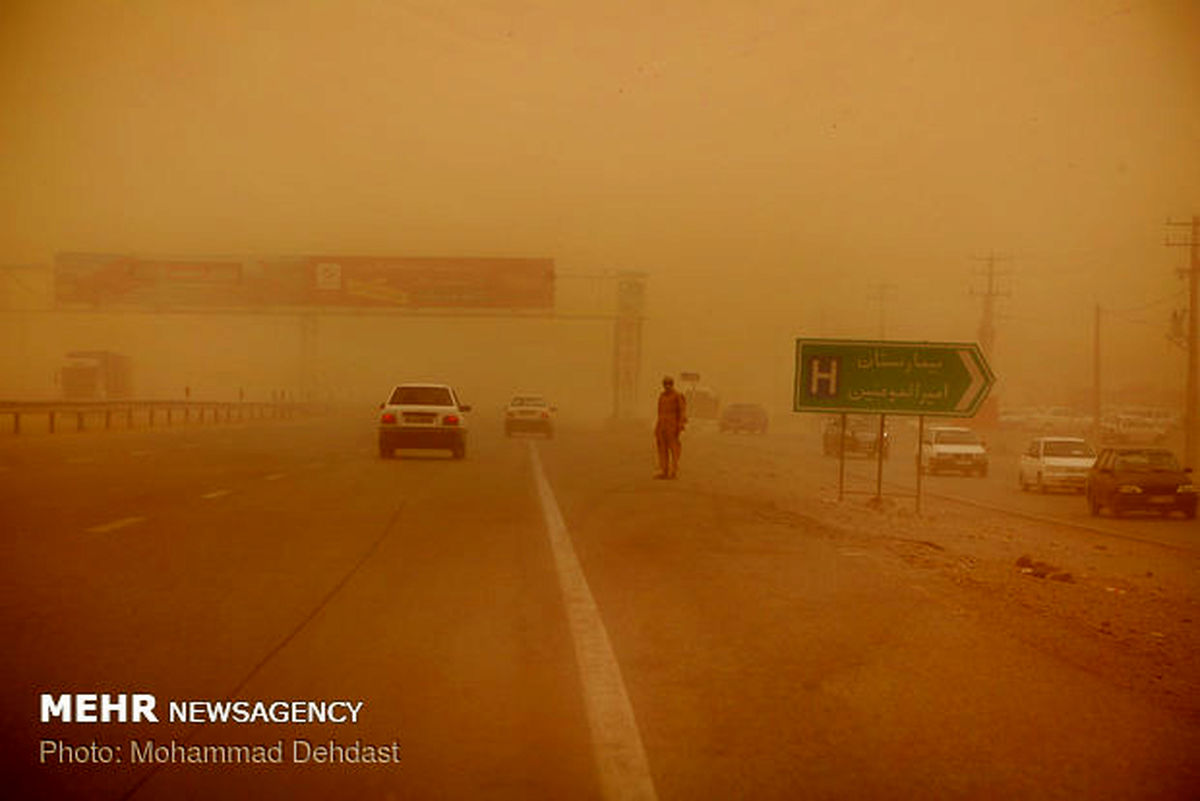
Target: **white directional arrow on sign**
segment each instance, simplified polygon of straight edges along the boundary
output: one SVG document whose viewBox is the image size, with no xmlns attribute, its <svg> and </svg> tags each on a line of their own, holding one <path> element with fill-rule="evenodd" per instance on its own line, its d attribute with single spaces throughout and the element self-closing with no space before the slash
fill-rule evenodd
<svg viewBox="0 0 1200 801">
<path fill-rule="evenodd" d="M 970 407 L 978 394 L 988 381 L 987 377 L 979 368 L 975 360 L 973 351 L 969 349 L 958 349 L 957 352 L 970 377 L 970 382 L 955 407 L 955 412 L 963 412 Z"/>
</svg>

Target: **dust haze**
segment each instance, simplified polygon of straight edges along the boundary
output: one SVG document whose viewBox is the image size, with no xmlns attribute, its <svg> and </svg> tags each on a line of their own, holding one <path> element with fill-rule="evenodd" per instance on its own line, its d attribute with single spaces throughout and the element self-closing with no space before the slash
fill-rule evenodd
<svg viewBox="0 0 1200 801">
<path fill-rule="evenodd" d="M 311 359 L 321 397 L 375 401 L 398 379 L 445 378 L 484 408 L 516 390 L 546 391 L 568 415 L 599 418 L 611 412 L 613 334 L 587 282 L 622 270 L 645 274 L 647 288 L 640 385 L 647 416 L 659 374 L 697 371 L 728 400 L 759 401 L 781 415 L 790 408 L 792 342 L 798 335 L 975 341 L 985 293 L 996 297 L 994 367 L 1000 404 L 1085 403 L 1091 388 L 1093 323 L 1099 306 L 1106 398 L 1179 406 L 1186 352 L 1170 340 L 1172 314 L 1185 307 L 1186 249 L 1164 247 L 1168 221 L 1200 214 L 1200 9 L 1193 2 L 814 2 L 672 2 L 656 5 L 541 2 L 5 2 L 0 5 L 0 265 L 0 395 L 53 398 L 56 370 L 70 349 L 111 349 L 133 357 L 139 396 L 228 397 L 298 391 L 299 361 Z M 59 252 L 253 256 L 301 254 L 554 258 L 559 319 L 322 317 L 316 354 L 301 354 L 295 319 L 287 316 L 51 314 L 50 266 Z"/>
</svg>

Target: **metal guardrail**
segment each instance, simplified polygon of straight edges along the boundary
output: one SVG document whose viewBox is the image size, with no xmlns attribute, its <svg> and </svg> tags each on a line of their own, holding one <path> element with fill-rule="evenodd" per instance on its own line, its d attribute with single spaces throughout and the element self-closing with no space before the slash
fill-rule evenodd
<svg viewBox="0 0 1200 801">
<path fill-rule="evenodd" d="M 11 418 L 10 434 L 22 434 L 22 423 L 32 417 L 47 419 L 47 433 L 57 433 L 63 420 L 71 420 L 74 432 L 98 428 L 109 429 L 118 428 L 131 429 L 140 423 L 150 428 L 160 425 L 219 423 L 251 420 L 286 419 L 316 411 L 318 407 L 312 404 L 285 402 L 238 402 L 143 400 L 107 401 L 0 401 L 0 420 Z"/>
</svg>

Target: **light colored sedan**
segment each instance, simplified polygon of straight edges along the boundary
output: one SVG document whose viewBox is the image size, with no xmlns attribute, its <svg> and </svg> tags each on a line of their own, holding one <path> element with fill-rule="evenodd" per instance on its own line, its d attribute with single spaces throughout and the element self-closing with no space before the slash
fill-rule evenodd
<svg viewBox="0 0 1200 801">
<path fill-rule="evenodd" d="M 391 459 L 397 449 L 449 449 L 454 459 L 463 459 L 466 453 L 467 435 L 467 421 L 465 413 L 470 411 L 471 407 L 461 402 L 453 388 L 444 384 L 406 383 L 394 387 L 387 400 L 380 405 L 381 412 L 377 427 L 380 458 Z"/>
<path fill-rule="evenodd" d="M 554 438 L 554 416 L 557 408 L 548 402 L 543 395 L 526 393 L 514 396 L 506 407 L 505 416 L 505 434 L 510 437 L 516 432 L 538 432 L 547 438 Z"/>
<path fill-rule="evenodd" d="M 1088 472 L 1096 458 L 1095 452 L 1084 439 L 1073 437 L 1047 436 L 1033 439 L 1020 457 L 1018 481 L 1021 489 L 1025 491 L 1032 489 L 1042 492 L 1052 489 L 1066 489 L 1078 492 L 1084 491 Z"/>
</svg>

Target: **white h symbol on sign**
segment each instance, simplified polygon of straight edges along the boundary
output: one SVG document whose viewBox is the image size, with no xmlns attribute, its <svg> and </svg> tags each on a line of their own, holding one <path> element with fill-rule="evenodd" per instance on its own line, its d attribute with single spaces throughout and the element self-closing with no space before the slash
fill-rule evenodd
<svg viewBox="0 0 1200 801">
<path fill-rule="evenodd" d="M 831 398 L 837 396 L 838 386 L 837 378 L 840 359 L 835 356 L 818 357 L 810 358 L 810 395 L 816 397 L 827 397 Z"/>
</svg>

